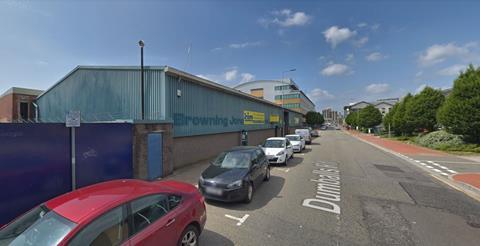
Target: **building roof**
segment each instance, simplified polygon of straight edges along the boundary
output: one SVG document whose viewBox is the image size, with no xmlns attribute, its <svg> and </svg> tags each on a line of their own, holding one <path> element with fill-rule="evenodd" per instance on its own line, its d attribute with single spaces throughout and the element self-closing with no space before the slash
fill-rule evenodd
<svg viewBox="0 0 480 246">
<path fill-rule="evenodd" d="M 280 83 L 286 85 L 293 85 L 296 91 L 300 92 L 307 100 L 315 106 L 315 103 L 301 90 L 300 90 L 298 86 L 292 79 L 288 78 L 289 79 L 281 80 L 257 80 L 241 83 L 233 87 L 233 88 L 238 90 L 239 87 L 251 84 L 263 82 L 272 83 Z"/>
<path fill-rule="evenodd" d="M 227 93 L 246 98 L 265 104 L 277 107 L 290 112 L 299 113 L 297 112 L 280 106 L 270 101 L 258 98 L 251 95 L 221 84 L 199 77 L 177 69 L 169 66 L 144 66 L 144 70 L 161 70 L 167 73 L 173 74 L 180 77 L 187 78 L 191 81 L 200 85 L 204 86 Z M 89 66 L 79 65 L 63 77 L 57 82 L 37 97 L 39 98 L 46 94 L 60 84 L 67 78 L 77 71 L 81 69 L 92 70 L 140 70 L 140 66 Z"/>
<path fill-rule="evenodd" d="M 245 85 L 257 83 L 261 82 L 274 83 L 278 83 L 286 85 L 292 85 L 296 88 L 298 89 L 299 88 L 298 86 L 292 79 L 288 78 L 287 79 L 277 80 L 255 80 L 242 83 L 239 84 L 233 87 L 234 89 L 238 89 L 237 88 Z"/>
<path fill-rule="evenodd" d="M 43 91 L 41 90 L 25 88 L 16 87 L 12 87 L 2 94 L 0 97 L 3 97 L 10 94 L 17 94 L 28 95 L 37 96 L 43 93 Z"/>
</svg>

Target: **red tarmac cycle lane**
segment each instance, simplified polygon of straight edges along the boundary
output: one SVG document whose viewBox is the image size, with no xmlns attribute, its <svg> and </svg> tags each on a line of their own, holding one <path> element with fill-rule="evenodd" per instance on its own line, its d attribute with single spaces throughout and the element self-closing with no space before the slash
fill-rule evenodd
<svg viewBox="0 0 480 246">
<path fill-rule="evenodd" d="M 377 145 L 386 148 L 395 152 L 407 155 L 417 155 L 440 156 L 446 156 L 449 155 L 443 152 L 430 149 L 405 143 L 399 141 L 386 139 L 371 135 L 355 132 L 357 131 L 349 131 L 349 133 L 360 138 Z"/>
</svg>

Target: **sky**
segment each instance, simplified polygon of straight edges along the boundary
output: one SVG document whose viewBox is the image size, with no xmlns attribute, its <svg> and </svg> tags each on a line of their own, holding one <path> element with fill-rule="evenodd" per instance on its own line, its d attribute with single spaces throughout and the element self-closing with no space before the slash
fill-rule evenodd
<svg viewBox="0 0 480 246">
<path fill-rule="evenodd" d="M 480 65 L 480 34 L 478 30 L 480 1 L 388 1 L 227 1 L 32 1 L 0 0 L 0 94 L 14 86 L 46 90 L 78 65 L 138 65 L 140 59 L 138 41 L 143 38 L 145 45 L 145 65 L 159 66 L 166 65 L 230 86 L 250 80 L 292 78 L 316 105 L 318 110 L 329 107 L 343 111 L 343 106 L 353 102 L 404 96 L 407 92 L 416 93 L 426 86 L 437 88 L 449 88 L 460 71 L 465 69 L 468 64 Z"/>
</svg>

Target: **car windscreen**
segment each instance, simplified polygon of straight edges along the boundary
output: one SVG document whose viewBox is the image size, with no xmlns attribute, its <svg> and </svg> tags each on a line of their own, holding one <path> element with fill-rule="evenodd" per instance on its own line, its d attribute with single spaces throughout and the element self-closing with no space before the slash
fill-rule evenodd
<svg viewBox="0 0 480 246">
<path fill-rule="evenodd" d="M 266 140 L 263 145 L 263 147 L 268 148 L 284 148 L 285 146 L 285 141 L 283 140 Z"/>
<path fill-rule="evenodd" d="M 241 168 L 239 169 L 249 168 L 251 159 L 251 155 L 249 152 L 233 151 L 231 152 L 224 152 L 219 155 L 213 162 L 213 165 L 218 166 L 222 168 L 234 169 L 235 168 Z"/>
<path fill-rule="evenodd" d="M 59 215 L 53 211 L 49 211 L 45 206 L 39 206 L 26 213 L 5 227 L 0 232 L 0 246 L 40 245 L 38 246 L 57 245 L 76 225 L 76 224 Z"/>
<path fill-rule="evenodd" d="M 291 141 L 300 141 L 300 136 L 287 136 L 285 137 Z"/>
</svg>

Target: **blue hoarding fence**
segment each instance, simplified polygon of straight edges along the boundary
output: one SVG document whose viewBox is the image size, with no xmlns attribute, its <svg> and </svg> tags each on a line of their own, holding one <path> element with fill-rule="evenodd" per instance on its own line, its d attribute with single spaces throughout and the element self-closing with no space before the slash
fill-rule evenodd
<svg viewBox="0 0 480 246">
<path fill-rule="evenodd" d="M 0 225 L 5 224 L 33 207 L 54 197 L 72 190 L 72 171 L 71 167 L 72 157 L 71 153 L 72 147 L 70 129 L 59 123 L 41 123 L 39 124 L 0 124 L 0 186 L 2 190 L 0 194 Z M 132 124 L 101 123 L 97 124 L 84 124 L 75 131 L 76 172 L 77 188 L 108 180 L 133 177 L 132 162 Z"/>
</svg>

